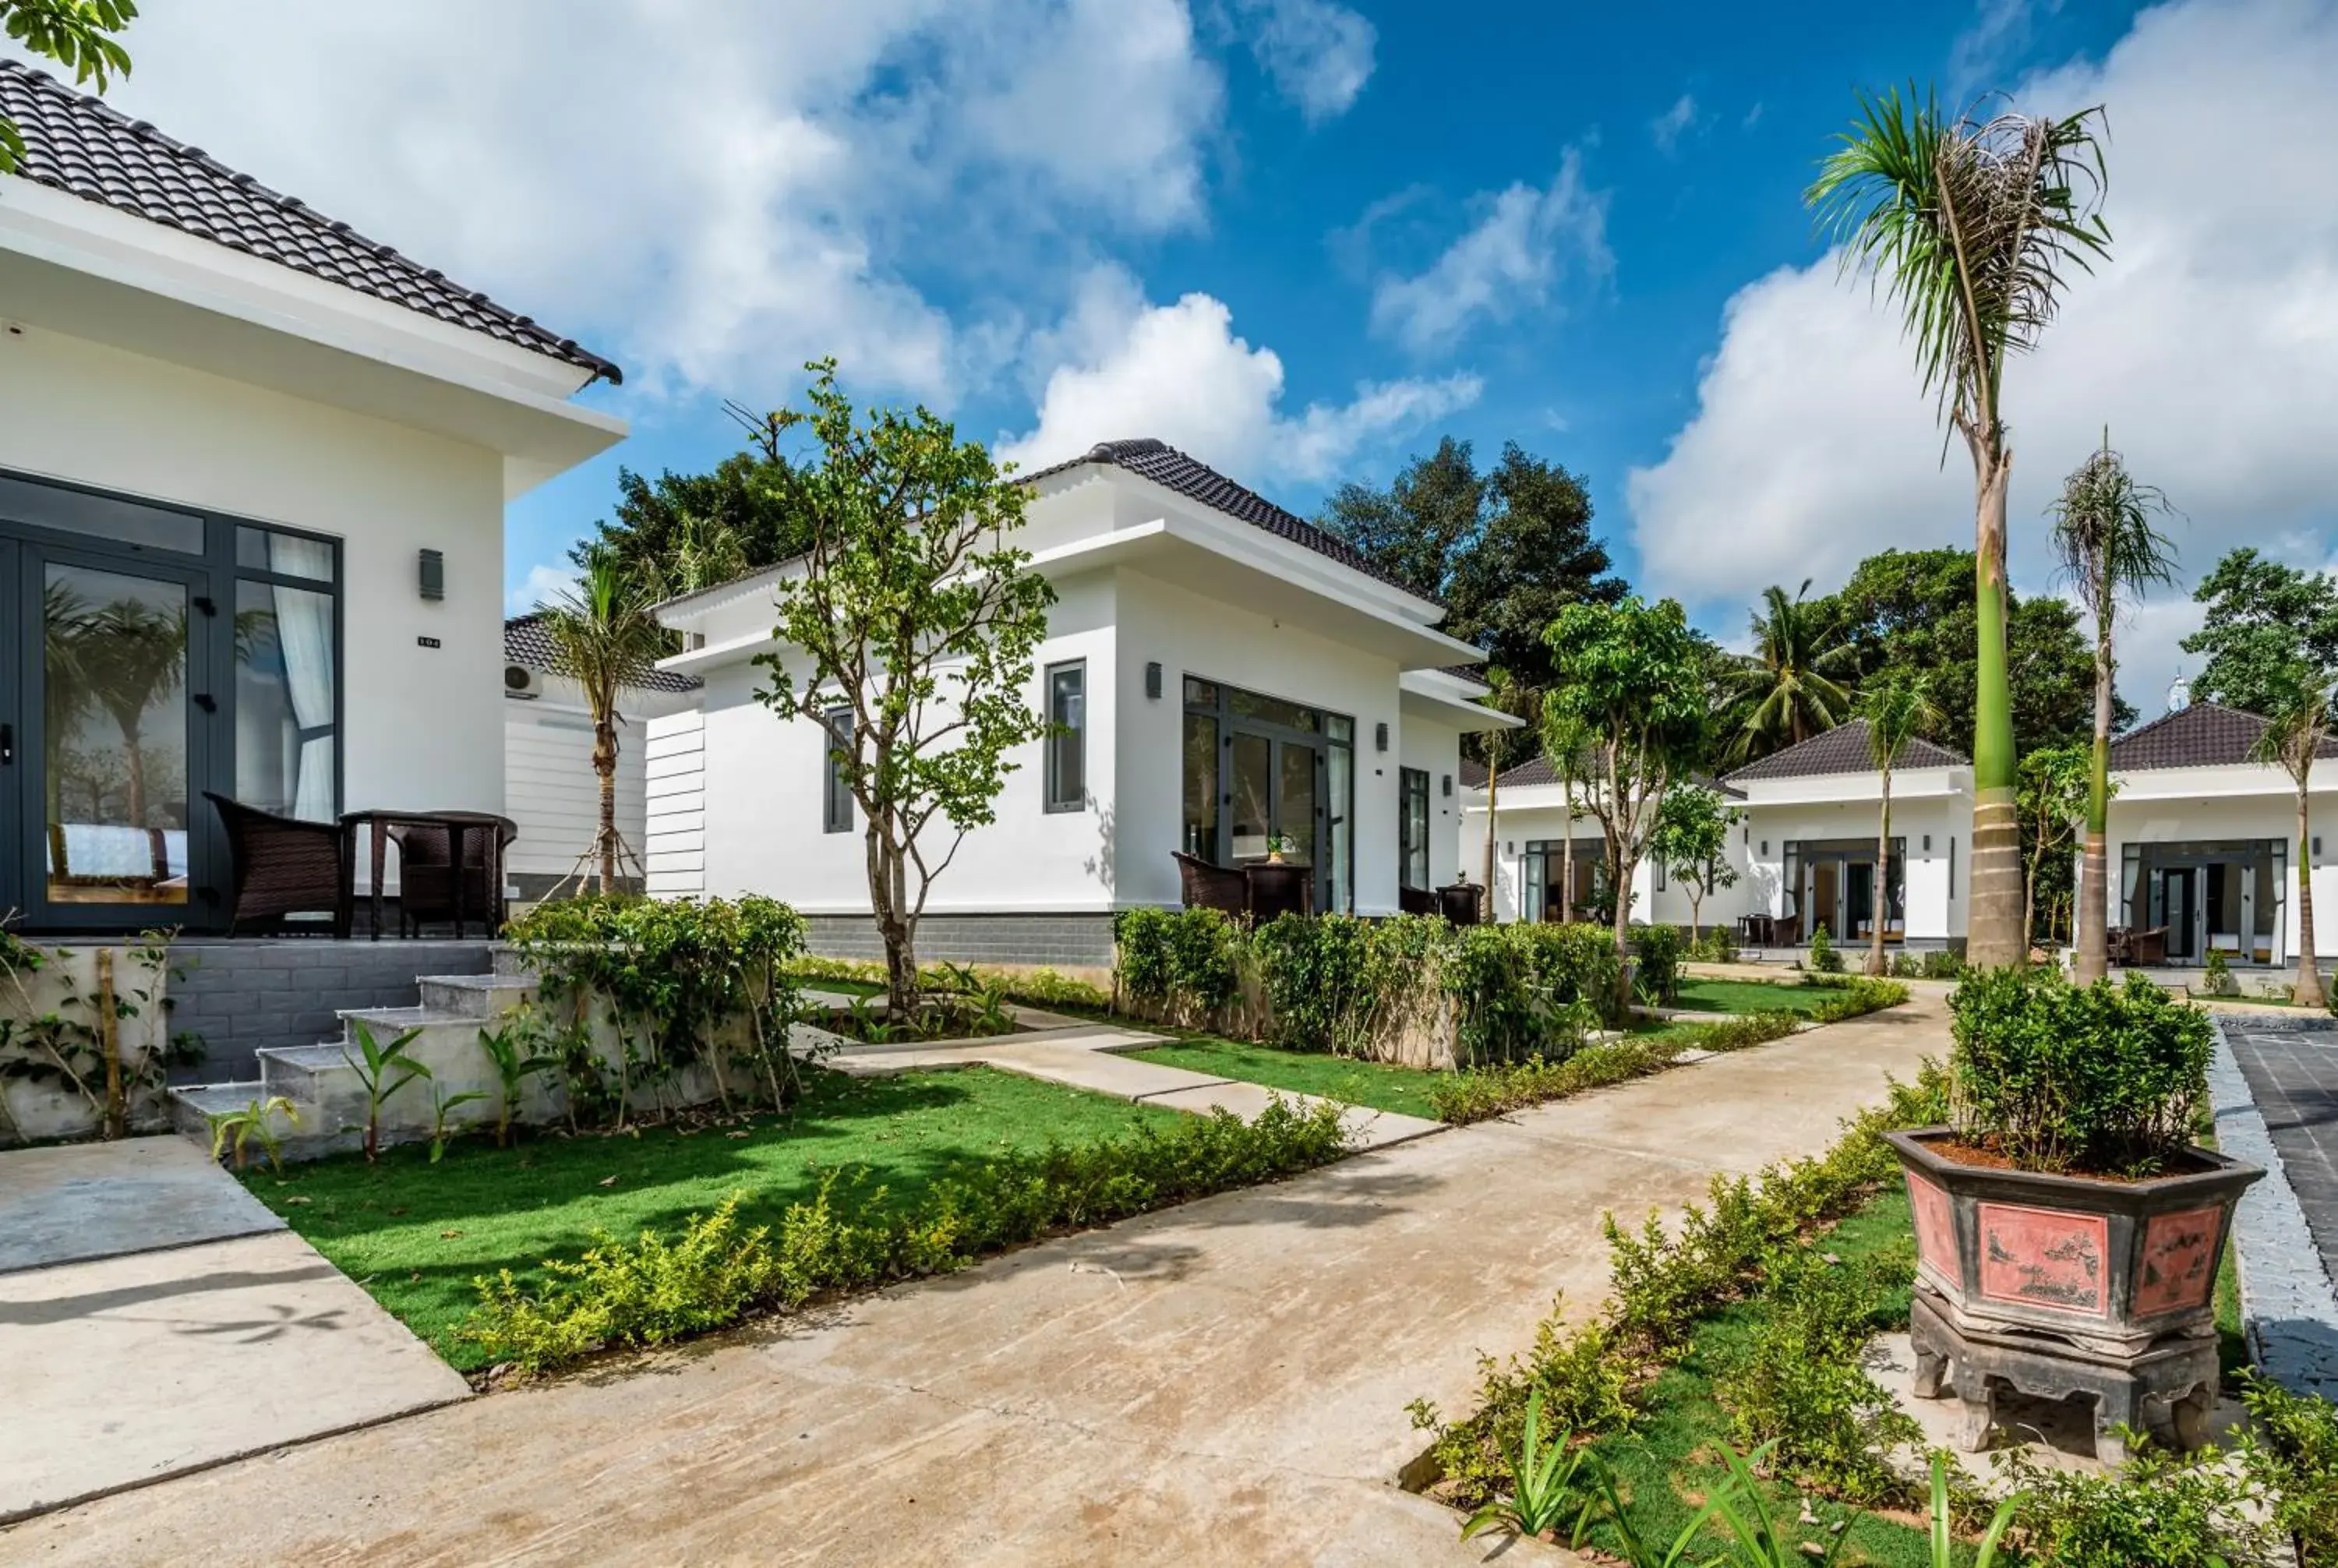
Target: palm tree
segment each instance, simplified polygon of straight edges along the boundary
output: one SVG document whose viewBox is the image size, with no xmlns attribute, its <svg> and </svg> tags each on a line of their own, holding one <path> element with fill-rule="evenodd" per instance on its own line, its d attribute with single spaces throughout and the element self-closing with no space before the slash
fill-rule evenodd
<svg viewBox="0 0 2338 1568">
<path fill-rule="evenodd" d="M 1817 606 L 1806 601 L 1812 580 L 1806 579 L 1791 600 L 1781 586 L 1772 585 L 1763 593 L 1767 613 L 1754 612 L 1751 622 L 1755 652 L 1744 656 L 1736 683 L 1737 701 L 1746 710 L 1731 751 L 1741 761 L 1799 742 L 1842 722 L 1852 705 L 1851 693 L 1842 681 L 1851 675 L 1854 651 L 1847 644 L 1821 648 L 1825 631 Z"/>
<path fill-rule="evenodd" d="M 2274 683 L 2274 699 L 2266 716 L 2269 722 L 2255 749 L 2260 760 L 2278 765 L 2294 779 L 2296 798 L 2297 838 L 2295 849 L 2298 881 L 2298 964 L 2292 1000 L 2300 1007 L 2321 1008 L 2327 1000 L 2318 968 L 2313 912 L 2308 795 L 2312 765 L 2331 736 L 2331 689 L 2328 681 L 2301 661 L 2289 663 Z"/>
<path fill-rule="evenodd" d="M 617 889 L 620 858 L 634 858 L 616 827 L 615 771 L 619 754 L 617 699 L 620 686 L 639 679 L 667 649 L 668 636 L 652 612 L 652 590 L 606 550 L 596 546 L 587 550 L 576 587 L 554 605 L 541 607 L 544 626 L 555 647 L 557 671 L 576 680 L 583 689 L 594 728 L 593 763 L 599 783 L 598 828 L 585 859 L 597 860 L 599 890 L 605 895 Z"/>
<path fill-rule="evenodd" d="M 1859 713 L 1868 725 L 1871 756 L 1881 775 L 1881 818 L 1871 925 L 1872 936 L 1867 967 L 1871 975 L 1885 973 L 1886 930 L 1888 926 L 1892 771 L 1897 760 L 1911 740 L 1932 730 L 1940 722 L 1940 712 L 1930 701 L 1928 676 L 1893 670 L 1871 683 L 1859 700 Z"/>
<path fill-rule="evenodd" d="M 2012 456 L 2000 394 L 2007 358 L 2036 344 L 2071 275 L 2108 253 L 2109 235 L 2098 214 L 2104 179 L 2097 107 L 2057 119 L 2002 112 L 1983 120 L 1978 108 L 1950 122 L 1931 98 L 1902 100 L 1897 92 L 1862 101 L 1860 115 L 1806 194 L 1825 229 L 1842 241 L 1844 268 L 1864 268 L 1900 309 L 1923 384 L 1970 451 L 1975 479 L 1977 658 L 1973 760 L 1975 794 L 1969 957 L 1979 967 L 2015 965 L 2026 958 L 2015 754 L 2008 663 L 2007 492 Z"/>
<path fill-rule="evenodd" d="M 2061 495 L 2049 510 L 2063 571 L 2080 593 L 2096 623 L 2094 731 L 2086 821 L 2073 937 L 2073 977 L 2088 985 L 2107 974 L 2107 817 L 2109 796 L 2108 760 L 2116 665 L 2113 652 L 2114 624 L 2121 598 L 2139 599 L 2150 584 L 2173 585 L 2176 563 L 2173 544 L 2152 526 L 2151 514 L 2172 510 L 2161 491 L 2135 480 L 2109 443 L 2107 426 L 2102 447 L 2066 478 Z"/>
<path fill-rule="evenodd" d="M 1563 829 L 1560 906 L 1560 922 L 1572 923 L 1573 912 L 1576 788 L 1586 779 L 1586 762 L 1594 744 L 1594 734 L 1576 715 L 1556 711 L 1545 703 L 1541 720 L 1541 737 L 1544 754 L 1561 785 Z"/>
</svg>

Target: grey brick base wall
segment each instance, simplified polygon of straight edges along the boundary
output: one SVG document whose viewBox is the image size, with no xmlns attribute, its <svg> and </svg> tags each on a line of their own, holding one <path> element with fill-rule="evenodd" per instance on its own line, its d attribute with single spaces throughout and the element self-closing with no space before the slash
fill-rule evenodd
<svg viewBox="0 0 2338 1568">
<path fill-rule="evenodd" d="M 178 1082 L 219 1083 L 257 1078 L 257 1048 L 313 1044 L 341 1036 L 337 1009 L 415 1005 L 418 975 L 485 973 L 492 969 L 491 950 L 486 941 L 346 941 L 249 938 L 245 939 L 182 939 L 173 948 L 173 964 L 182 972 L 170 983 L 171 1029 L 201 1034 L 206 1051 L 201 1061 L 172 1073 Z"/>
<path fill-rule="evenodd" d="M 1099 913 L 929 915 L 918 923 L 917 947 L 920 962 L 945 960 L 964 963 L 1021 964 L 1064 968 L 1109 966 L 1113 962 L 1112 916 Z M 876 960 L 884 955 L 872 918 L 865 916 L 806 916 L 810 950 L 823 956 Z"/>
</svg>

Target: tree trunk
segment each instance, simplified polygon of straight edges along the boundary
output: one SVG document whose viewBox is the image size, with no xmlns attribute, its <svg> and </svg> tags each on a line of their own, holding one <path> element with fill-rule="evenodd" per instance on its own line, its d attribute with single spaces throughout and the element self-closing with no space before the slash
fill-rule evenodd
<svg viewBox="0 0 2338 1568">
<path fill-rule="evenodd" d="M 1619 1027 L 1632 1017 L 1633 987 L 1628 956 L 1630 901 L 1627 879 L 1637 867 L 1625 867 L 1621 843 L 1610 835 L 1611 877 L 1615 893 L 1613 935 L 1619 961 L 1613 1020 Z"/>
<path fill-rule="evenodd" d="M 1563 924 L 1572 923 L 1575 811 L 1571 780 L 1563 786 L 1563 815 L 1562 881 L 1560 908 L 1560 919 Z"/>
<path fill-rule="evenodd" d="M 2006 568 L 2006 493 L 2012 455 L 1993 439 L 1973 442 L 1977 481 L 1977 671 L 1973 763 L 1975 801 L 1968 930 L 1968 960 L 1978 968 L 2013 966 L 2025 961 L 2029 946 L 2021 925 L 2024 897 L 2020 835 L 2016 798 L 2016 751 L 2012 723 L 2008 642 L 2009 603 Z"/>
<path fill-rule="evenodd" d="M 889 1015 L 893 1022 L 905 1022 L 915 1014 L 918 988 L 918 968 L 915 949 L 915 920 L 909 913 L 906 894 L 906 851 L 894 843 L 884 821 L 872 812 L 866 836 L 872 914 L 886 951 Z"/>
<path fill-rule="evenodd" d="M 615 893 L 618 880 L 615 779 L 617 751 L 614 725 L 604 720 L 596 721 L 593 760 L 598 780 L 599 809 L 596 846 L 599 862 L 599 890 L 604 897 Z"/>
<path fill-rule="evenodd" d="M 1498 916 L 1495 899 L 1496 843 L 1498 774 L 1492 749 L 1488 746 L 1487 840 L 1484 858 L 1485 916 L 1489 924 Z"/>
<path fill-rule="evenodd" d="M 2107 816 L 2109 734 L 2114 701 L 2115 664 L 2113 658 L 2112 601 L 2107 582 L 2095 607 L 2097 623 L 2094 716 L 2088 801 L 2073 921 L 2073 978 L 2078 985 L 2089 985 L 2107 975 Z"/>
<path fill-rule="evenodd" d="M 1891 770 L 1888 765 L 1881 769 L 1881 808 L 1878 850 L 1871 906 L 1871 941 L 1866 968 L 1871 976 L 1886 974 L 1886 928 L 1888 925 L 1889 886 L 1888 867 L 1891 808 Z"/>
<path fill-rule="evenodd" d="M 2292 1001 L 2301 1007 L 2320 1008 L 2326 1005 L 2326 995 L 2319 971 L 2315 942 L 2311 878 L 2311 848 L 2308 783 L 2313 737 L 2309 737 L 2305 753 L 2307 767 L 2300 769 L 2297 779 L 2297 857 L 2299 906 L 2297 934 L 2298 968 Z"/>
</svg>

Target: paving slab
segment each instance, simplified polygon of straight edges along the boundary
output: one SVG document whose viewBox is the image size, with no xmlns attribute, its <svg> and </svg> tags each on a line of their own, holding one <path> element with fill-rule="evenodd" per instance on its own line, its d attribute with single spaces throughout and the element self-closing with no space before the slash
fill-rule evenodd
<svg viewBox="0 0 2338 1568">
<path fill-rule="evenodd" d="M 0 1152 L 0 1273 L 280 1230 L 285 1224 L 184 1136 L 168 1135 Z"/>
<path fill-rule="evenodd" d="M 1703 1198 L 1710 1177 L 1825 1148 L 1845 1117 L 1949 1045 L 1944 1007 L 1917 1004 L 1248 1189 L 999 1256 L 959 1275 L 918 1282 L 654 1357 L 636 1358 L 111 1497 L 0 1531 L 0 1562 L 92 1568 L 198 1563 L 403 1565 L 451 1563 L 950 1565 L 1108 1568 L 1153 1563 L 1540 1564 L 1567 1560 L 1534 1544 L 1459 1544 L 1458 1516 L 1394 1485 L 1425 1444 L 1405 1407 L 1424 1396 L 1452 1416 L 1469 1408 L 1484 1353 L 1523 1351 L 1559 1291 L 1571 1313 L 1589 1313 L 1608 1287 L 1602 1212 L 1626 1221 Z"/>
<path fill-rule="evenodd" d="M 467 1382 L 298 1236 L 280 1231 L 0 1275 L 0 1522 L 311 1437 L 469 1397 Z M 213 1559 L 250 1561 L 231 1552 Z"/>
</svg>

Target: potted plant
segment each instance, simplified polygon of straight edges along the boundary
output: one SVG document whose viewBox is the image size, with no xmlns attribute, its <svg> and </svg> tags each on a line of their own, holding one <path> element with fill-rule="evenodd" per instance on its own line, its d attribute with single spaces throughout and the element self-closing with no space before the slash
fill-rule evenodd
<svg viewBox="0 0 2338 1568">
<path fill-rule="evenodd" d="M 1273 831 L 1266 836 L 1267 863 L 1274 865 L 1285 865 L 1288 853 L 1294 846 L 1294 842 L 1289 835 Z"/>
<path fill-rule="evenodd" d="M 2066 1345 L 2097 1357 L 2135 1357 L 2168 1340 L 2213 1338 L 2213 1289 L 2237 1198 L 2264 1171 L 2195 1143 L 2212 1039 L 2209 1018 L 2138 975 L 2078 988 L 2056 970 L 2001 969 L 1970 974 L 1953 993 L 1952 1124 L 1889 1134 L 1902 1161 L 1917 1232 L 1920 1285 L 1940 1299 L 1959 1329 Z"/>
</svg>

